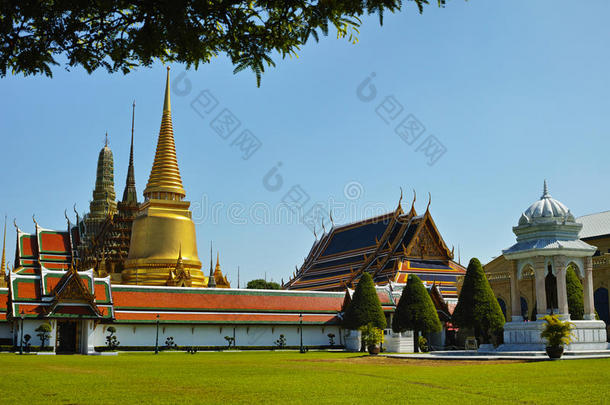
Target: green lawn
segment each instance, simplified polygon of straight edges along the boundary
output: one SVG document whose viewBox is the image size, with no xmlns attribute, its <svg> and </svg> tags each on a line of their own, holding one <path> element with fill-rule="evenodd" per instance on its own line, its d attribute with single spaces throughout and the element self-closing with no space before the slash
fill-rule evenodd
<svg viewBox="0 0 610 405">
<path fill-rule="evenodd" d="M 377 358 L 347 353 L 311 352 L 304 354 L 293 352 L 257 352 L 207 353 L 201 352 L 194 355 L 182 353 L 162 353 L 157 356 L 149 353 L 123 354 L 116 356 L 45 356 L 0 354 L 0 402 L 38 404 L 47 401 L 51 403 L 182 403 L 186 402 L 233 403 L 258 403 L 262 402 L 287 403 L 434 403 L 438 405 L 451 401 L 457 405 L 472 403 L 605 403 L 610 400 L 610 359 L 592 360 L 569 360 L 554 362 L 508 363 L 432 361 Z"/>
</svg>

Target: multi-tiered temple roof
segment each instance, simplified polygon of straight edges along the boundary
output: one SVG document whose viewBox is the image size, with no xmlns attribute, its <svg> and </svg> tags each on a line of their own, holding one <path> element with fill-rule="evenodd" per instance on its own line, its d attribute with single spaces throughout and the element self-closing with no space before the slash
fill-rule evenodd
<svg viewBox="0 0 610 405">
<path fill-rule="evenodd" d="M 17 227 L 17 242 L 14 267 L 14 272 L 21 274 L 38 274 L 42 270 L 67 270 L 76 258 L 76 247 L 79 242 L 77 229 L 68 223 L 68 231 L 59 231 L 41 228 L 36 222 L 35 226 L 36 232 L 30 235 Z"/>
<path fill-rule="evenodd" d="M 303 265 L 283 287 L 289 289 L 300 289 L 334 291 L 354 288 L 363 272 L 370 272 L 377 286 L 392 283 L 405 284 L 408 274 L 416 274 L 425 282 L 431 285 L 435 284 L 446 298 L 457 298 L 456 277 L 465 274 L 465 269 L 453 261 L 453 253 L 444 242 L 428 209 L 423 215 L 418 215 L 413 207 L 406 214 L 399 205 L 395 211 L 383 215 L 346 225 L 333 227 L 329 232 L 323 234 L 320 239 L 315 241 Z"/>
</svg>

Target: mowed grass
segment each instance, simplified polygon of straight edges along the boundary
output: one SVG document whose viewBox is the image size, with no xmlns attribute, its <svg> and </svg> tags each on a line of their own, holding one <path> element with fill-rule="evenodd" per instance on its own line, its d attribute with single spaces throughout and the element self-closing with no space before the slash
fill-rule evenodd
<svg viewBox="0 0 610 405">
<path fill-rule="evenodd" d="M 417 403 L 452 404 L 487 403 L 610 403 L 610 359 L 588 360 L 568 360 L 553 362 L 464 362 L 392 359 L 337 352 L 310 352 L 306 354 L 295 352 L 200 352 L 194 355 L 182 353 L 162 353 L 156 356 L 150 353 L 122 354 L 115 356 L 45 356 L 0 354 L 0 402 L 36 404 L 45 403 L 96 404 L 131 403 Z"/>
</svg>

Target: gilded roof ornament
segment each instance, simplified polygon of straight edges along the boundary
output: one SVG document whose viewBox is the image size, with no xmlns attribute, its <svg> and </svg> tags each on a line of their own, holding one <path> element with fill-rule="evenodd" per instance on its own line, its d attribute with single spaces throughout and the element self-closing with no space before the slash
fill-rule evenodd
<svg viewBox="0 0 610 405">
<path fill-rule="evenodd" d="M 1 259 L 2 261 L 0 265 L 0 280 L 1 282 L 4 278 L 6 274 L 6 257 L 5 253 L 6 237 L 6 223 L 7 219 L 5 214 L 4 229 L 3 245 L 2 252 L 2 257 Z"/>
</svg>

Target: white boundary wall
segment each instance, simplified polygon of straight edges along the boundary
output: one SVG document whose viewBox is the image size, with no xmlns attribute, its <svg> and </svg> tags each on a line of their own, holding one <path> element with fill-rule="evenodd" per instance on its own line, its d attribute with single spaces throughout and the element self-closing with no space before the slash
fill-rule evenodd
<svg viewBox="0 0 610 405">
<path fill-rule="evenodd" d="M 188 324 L 159 324 L 159 345 L 164 346 L 167 338 L 171 336 L 177 346 L 227 346 L 226 336 L 235 337 L 235 346 L 263 347 L 268 346 L 274 346 L 282 333 L 286 337 L 286 346 L 300 346 L 300 333 L 298 325 L 210 325 Z M 121 346 L 154 346 L 157 328 L 155 324 L 112 324 L 116 329 L 116 335 Z M 308 346 L 324 346 L 329 345 L 328 333 L 333 333 L 335 337 L 335 345 L 339 345 L 339 337 L 340 331 L 338 326 L 323 326 L 303 325 L 303 345 Z M 111 324 L 98 324 L 93 335 L 94 346 L 106 346 L 107 327 Z"/>
<path fill-rule="evenodd" d="M 164 324 L 162 321 L 159 325 L 159 335 L 158 342 L 160 347 L 165 346 L 165 342 L 168 337 L 173 337 L 174 343 L 179 346 L 204 346 L 219 347 L 228 346 L 224 336 L 235 337 L 235 346 L 260 347 L 273 347 L 282 333 L 285 337 L 287 346 L 300 346 L 300 325 L 212 325 L 190 324 Z M 141 346 L 154 347 L 157 329 L 156 324 L 96 324 L 91 320 L 81 320 L 79 341 L 81 353 L 93 353 L 96 346 L 106 346 L 106 336 L 110 333 L 106 330 L 113 325 L 116 329 L 116 335 L 121 347 L 130 346 Z M 329 346 L 329 333 L 334 334 L 335 347 L 343 344 L 340 326 L 303 325 L 303 346 Z M 52 328 L 47 346 L 54 347 L 57 333 L 57 322 L 53 320 L 34 320 L 28 319 L 23 322 L 24 326 L 24 334 L 29 334 L 33 337 L 30 342 L 33 346 L 40 346 L 40 340 L 36 335 L 35 329 L 41 324 L 46 322 L 50 324 Z M 10 322 L 0 324 L 0 337 L 12 338 L 17 345 L 21 337 L 20 326 L 22 321 L 17 321 L 15 329 Z"/>
</svg>

